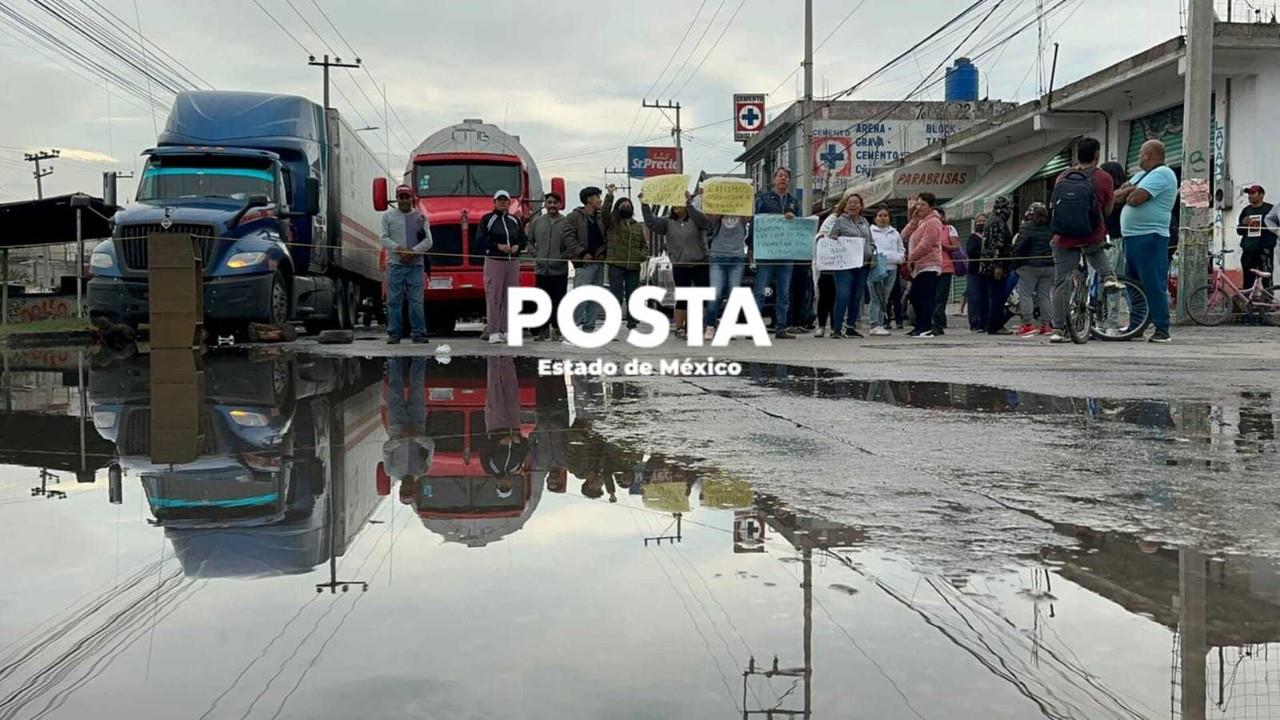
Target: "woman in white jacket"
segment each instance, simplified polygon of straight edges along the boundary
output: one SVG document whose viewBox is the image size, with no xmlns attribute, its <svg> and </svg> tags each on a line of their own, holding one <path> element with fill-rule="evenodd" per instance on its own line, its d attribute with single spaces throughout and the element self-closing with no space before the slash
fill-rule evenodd
<svg viewBox="0 0 1280 720">
<path fill-rule="evenodd" d="M 867 277 L 867 285 L 870 298 L 870 334 L 874 336 L 885 336 L 890 335 L 888 328 L 888 299 L 897 278 L 897 268 L 905 260 L 905 247 L 899 232 L 891 224 L 891 217 L 888 209 L 882 206 L 877 211 L 871 233 L 877 255 L 883 258 L 886 273 L 878 275 L 879 258 L 872 262 Z"/>
</svg>

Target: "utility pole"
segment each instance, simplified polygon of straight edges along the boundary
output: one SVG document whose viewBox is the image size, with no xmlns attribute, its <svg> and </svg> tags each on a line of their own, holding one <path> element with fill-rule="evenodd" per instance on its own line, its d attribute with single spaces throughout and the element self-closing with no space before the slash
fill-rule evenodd
<svg viewBox="0 0 1280 720">
<path fill-rule="evenodd" d="M 1204 183 L 1207 188 L 1211 171 L 1209 160 L 1211 137 L 1211 101 L 1213 66 L 1213 39 L 1215 16 L 1212 0 L 1190 0 L 1185 79 L 1183 151 L 1184 155 L 1182 183 Z M 1183 322 L 1190 318 L 1187 310 L 1192 290 L 1206 278 L 1205 258 L 1212 241 L 1212 203 L 1211 198 L 1204 208 L 1184 206 L 1181 211 L 1178 248 L 1178 274 L 1182 291 L 1177 294 L 1176 321 Z"/>
<path fill-rule="evenodd" d="M 50 167 L 41 169 L 41 161 L 55 159 L 60 156 L 60 150 L 56 149 L 46 151 L 40 151 L 36 153 L 28 153 L 24 154 L 24 161 L 33 162 L 35 167 L 33 174 L 36 181 L 37 191 L 37 199 L 43 199 L 42 178 L 52 174 L 54 170 Z"/>
<path fill-rule="evenodd" d="M 682 147 L 682 132 L 680 116 L 681 106 L 679 102 L 668 101 L 664 104 L 657 101 L 650 103 L 646 100 L 642 100 L 642 107 L 645 108 L 663 110 L 675 110 L 675 125 L 671 132 L 677 148 Z"/>
<path fill-rule="evenodd" d="M 609 176 L 616 175 L 620 175 L 626 178 L 626 184 L 621 187 L 625 187 L 628 197 L 630 197 L 632 189 L 631 181 L 631 177 L 626 168 L 610 168 L 606 167 L 603 172 L 607 183 Z"/>
<path fill-rule="evenodd" d="M 803 121 L 801 130 L 802 140 L 800 151 L 801 166 L 797 169 L 800 173 L 800 188 L 802 197 L 801 216 L 808 216 L 814 204 L 813 192 L 813 122 L 812 118 L 813 92 L 813 5 L 812 0 L 805 0 L 804 19 L 804 59 L 802 64 L 804 77 L 804 94 L 802 108 Z"/>
<path fill-rule="evenodd" d="M 319 66 L 323 68 L 323 106 L 326 110 L 330 109 L 330 86 L 329 69 L 332 67 L 349 68 L 359 68 L 361 65 L 361 60 L 357 57 L 355 63 L 343 63 L 340 57 L 336 57 L 331 61 L 329 55 L 325 54 L 320 61 L 316 60 L 315 56 L 309 56 L 308 65 L 313 66 Z"/>
</svg>

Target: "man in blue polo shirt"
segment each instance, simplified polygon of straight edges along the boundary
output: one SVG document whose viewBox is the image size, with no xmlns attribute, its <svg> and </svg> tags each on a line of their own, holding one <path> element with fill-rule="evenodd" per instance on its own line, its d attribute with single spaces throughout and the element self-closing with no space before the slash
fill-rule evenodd
<svg viewBox="0 0 1280 720">
<path fill-rule="evenodd" d="M 766 288 L 772 283 L 775 289 L 774 331 L 776 339 L 794 339 L 794 335 L 788 331 L 793 265 L 793 260 L 756 260 L 756 272 L 754 284 L 754 294 L 758 307 L 763 313 Z M 789 169 L 780 167 L 773 173 L 771 190 L 760 193 L 756 199 L 755 214 L 779 214 L 789 219 L 794 219 L 798 213 L 799 207 L 795 197 L 790 193 L 791 173 Z M 748 246 L 751 257 L 754 261 L 754 236 L 748 235 Z"/>
<path fill-rule="evenodd" d="M 1155 331 L 1149 340 L 1156 343 L 1171 342 L 1169 300 L 1167 290 L 1169 267 L 1169 253 L 1170 227 L 1178 190 L 1177 176 L 1165 163 L 1166 146 L 1159 140 L 1149 140 L 1141 147 L 1139 163 L 1141 170 L 1115 193 L 1115 202 L 1124 204 L 1121 214 L 1121 228 L 1127 265 L 1140 282 L 1146 294 Z"/>
</svg>

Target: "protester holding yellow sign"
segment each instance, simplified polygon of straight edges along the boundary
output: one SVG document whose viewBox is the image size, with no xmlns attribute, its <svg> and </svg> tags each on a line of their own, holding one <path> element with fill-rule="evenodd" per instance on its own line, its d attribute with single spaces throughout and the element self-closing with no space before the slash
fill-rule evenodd
<svg viewBox="0 0 1280 720">
<path fill-rule="evenodd" d="M 651 177 L 645 180 L 642 193 L 640 197 L 645 203 L 660 207 L 684 207 L 686 199 L 689 176 L 676 174 Z"/>
<path fill-rule="evenodd" d="M 707 218 L 691 204 L 692 195 L 685 190 L 683 181 L 678 185 L 680 192 L 678 199 L 668 198 L 662 203 L 650 196 L 654 181 L 671 177 L 684 178 L 684 176 L 663 176 L 646 181 L 644 191 L 639 194 L 644 221 L 651 232 L 664 238 L 665 250 L 672 265 L 672 273 L 675 287 L 705 287 L 708 283 L 708 243 L 706 233 L 709 223 Z M 687 307 L 682 303 L 675 308 L 675 330 L 677 337 L 687 337 Z M 670 206 L 669 217 L 656 217 L 653 213 L 653 207 L 660 205 Z M 696 333 L 703 333 L 703 327 L 691 330 Z"/>
<path fill-rule="evenodd" d="M 755 192 L 753 186 L 749 181 L 737 179 L 718 179 L 708 180 L 702 184 L 702 211 L 711 215 L 751 216 L 754 212 Z"/>
</svg>

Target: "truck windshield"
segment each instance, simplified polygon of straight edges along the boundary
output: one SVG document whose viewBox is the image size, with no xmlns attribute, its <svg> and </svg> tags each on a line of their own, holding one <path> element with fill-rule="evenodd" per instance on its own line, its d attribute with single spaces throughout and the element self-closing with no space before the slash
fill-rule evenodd
<svg viewBox="0 0 1280 720">
<path fill-rule="evenodd" d="M 506 190 L 514 196 L 521 192 L 520 167 L 516 165 L 502 164 L 447 164 L 420 164 L 415 166 L 415 185 L 418 197 L 481 196 L 491 196 L 499 190 Z"/>
<path fill-rule="evenodd" d="M 268 162 L 256 162 L 246 158 L 223 159 L 204 157 L 181 157 L 177 158 L 152 158 L 145 169 L 139 186 L 137 199 L 142 202 L 154 200 L 209 197 L 226 198 L 242 201 L 255 194 L 266 195 L 272 202 L 276 201 L 276 184 L 273 166 Z"/>
</svg>

